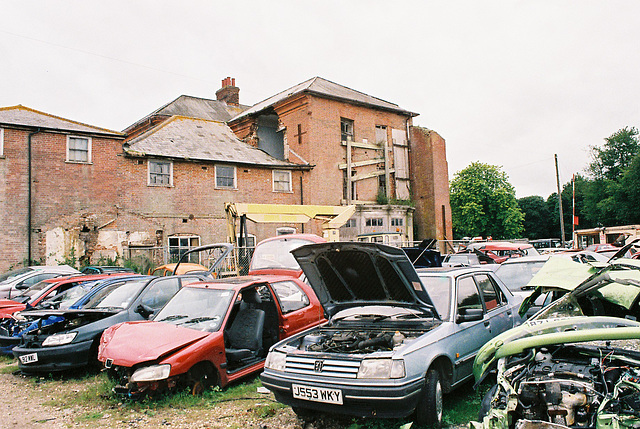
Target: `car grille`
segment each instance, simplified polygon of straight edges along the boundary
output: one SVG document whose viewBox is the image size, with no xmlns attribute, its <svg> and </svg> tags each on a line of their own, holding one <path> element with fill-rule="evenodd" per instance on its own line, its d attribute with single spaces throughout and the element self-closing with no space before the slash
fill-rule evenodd
<svg viewBox="0 0 640 429">
<path fill-rule="evenodd" d="M 320 375 L 329 377 L 346 378 L 356 378 L 360 364 L 360 360 L 338 360 L 306 357 L 292 356 L 288 355 L 286 359 L 286 371 L 291 373 L 315 375 Z"/>
</svg>

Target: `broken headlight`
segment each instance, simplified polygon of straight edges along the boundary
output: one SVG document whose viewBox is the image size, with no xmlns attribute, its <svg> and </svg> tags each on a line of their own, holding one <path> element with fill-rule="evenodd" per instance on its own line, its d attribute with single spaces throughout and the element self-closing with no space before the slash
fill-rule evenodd
<svg viewBox="0 0 640 429">
<path fill-rule="evenodd" d="M 72 333 L 57 334 L 49 336 L 43 341 L 42 346 L 55 346 L 64 345 L 72 342 L 75 337 L 77 336 L 77 332 L 70 332 Z"/>
<path fill-rule="evenodd" d="M 286 354 L 281 352 L 271 351 L 268 355 L 265 364 L 265 368 L 271 369 L 279 371 L 283 371 L 285 369 L 286 361 Z"/>
<path fill-rule="evenodd" d="M 133 382 L 154 381 L 163 380 L 169 377 L 171 366 L 170 364 L 164 364 L 160 365 L 154 365 L 140 368 L 134 372 L 130 378 L 130 381 Z"/>
<path fill-rule="evenodd" d="M 358 370 L 357 378 L 391 379 L 401 378 L 405 376 L 404 360 L 394 359 L 363 359 Z"/>
</svg>

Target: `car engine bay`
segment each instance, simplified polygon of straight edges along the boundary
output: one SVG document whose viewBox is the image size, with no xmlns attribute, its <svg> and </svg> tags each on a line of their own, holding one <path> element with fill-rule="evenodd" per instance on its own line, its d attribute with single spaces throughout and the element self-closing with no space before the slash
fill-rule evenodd
<svg viewBox="0 0 640 429">
<path fill-rule="evenodd" d="M 543 347 L 536 352 L 531 351 L 527 356 L 511 356 L 501 369 L 502 377 L 517 394 L 517 404 L 511 412 L 511 427 L 522 427 L 522 420 L 544 422 L 575 428 L 595 428 L 597 419 L 608 414 L 612 416 L 623 416 L 636 422 L 627 427 L 640 427 L 640 355 L 634 351 L 634 356 L 630 358 L 627 353 L 621 354 L 621 350 L 608 347 L 577 346 L 562 346 L 552 352 Z M 503 388 L 493 398 L 492 407 L 505 410 L 510 399 Z M 519 426 L 514 424 L 520 420 Z"/>
<path fill-rule="evenodd" d="M 365 354 L 369 353 L 385 351 L 390 351 L 406 342 L 414 339 L 423 334 L 425 331 L 413 331 L 405 330 L 399 331 L 379 329 L 344 330 L 326 329 L 322 329 L 309 334 L 303 337 L 300 342 L 298 349 L 307 351 L 329 353 Z"/>
</svg>

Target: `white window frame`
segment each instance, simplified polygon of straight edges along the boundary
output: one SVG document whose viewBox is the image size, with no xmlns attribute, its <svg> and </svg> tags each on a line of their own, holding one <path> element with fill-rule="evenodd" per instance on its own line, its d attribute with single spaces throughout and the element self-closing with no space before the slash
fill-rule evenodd
<svg viewBox="0 0 640 429">
<path fill-rule="evenodd" d="M 214 166 L 214 174 L 215 188 L 218 189 L 237 189 L 237 168 L 234 166 L 232 166 L 221 164 Z M 218 183 L 218 167 L 225 168 L 232 168 L 233 170 L 233 185 L 231 186 L 219 186 Z"/>
<path fill-rule="evenodd" d="M 293 192 L 292 183 L 292 175 L 290 170 L 272 170 L 272 191 L 274 192 L 291 193 Z M 276 189 L 276 173 L 283 173 L 287 175 L 288 176 L 288 180 L 287 182 L 281 181 L 277 183 L 288 183 L 288 190 L 284 190 Z"/>
<path fill-rule="evenodd" d="M 67 136 L 66 157 L 66 161 L 72 163 L 90 164 L 92 159 L 92 138 L 84 136 L 69 135 Z M 70 157 L 70 143 L 71 139 L 82 139 L 87 141 L 87 161 L 81 160 L 72 160 Z"/>
<path fill-rule="evenodd" d="M 0 128 L 0 157 L 3 157 L 4 155 L 4 128 Z"/>
<path fill-rule="evenodd" d="M 182 254 L 187 251 L 196 247 L 200 246 L 201 237 L 197 235 L 180 235 L 178 234 L 167 237 L 167 247 L 169 254 L 170 260 L 173 255 L 172 249 L 178 253 L 178 260 Z M 201 255 L 195 253 L 190 256 L 198 260 L 197 264 L 201 262 Z M 178 240 L 178 245 L 176 246 L 170 244 L 172 240 Z M 187 240 L 186 246 L 181 244 L 181 240 Z M 190 262 L 191 258 L 189 258 L 186 262 Z M 195 240 L 195 244 L 191 244 L 194 242 Z"/>
<path fill-rule="evenodd" d="M 153 159 L 149 159 L 147 163 L 147 186 L 160 187 L 173 187 L 173 162 L 169 161 Z M 151 173 L 151 167 L 152 163 L 161 164 L 169 164 L 169 184 L 156 183 L 152 183 L 151 178 L 152 174 L 159 174 L 157 173 Z"/>
</svg>

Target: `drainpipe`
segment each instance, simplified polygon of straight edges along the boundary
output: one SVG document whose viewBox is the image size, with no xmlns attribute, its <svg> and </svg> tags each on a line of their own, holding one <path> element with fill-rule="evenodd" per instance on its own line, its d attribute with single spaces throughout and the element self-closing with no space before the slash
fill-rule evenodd
<svg viewBox="0 0 640 429">
<path fill-rule="evenodd" d="M 27 233 L 28 253 L 27 262 L 30 266 L 32 262 L 32 137 L 42 131 L 39 127 L 37 130 L 33 132 L 28 134 L 28 199 L 27 222 Z"/>
</svg>

